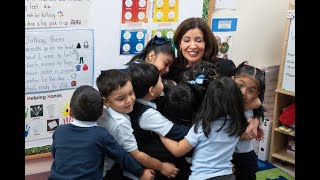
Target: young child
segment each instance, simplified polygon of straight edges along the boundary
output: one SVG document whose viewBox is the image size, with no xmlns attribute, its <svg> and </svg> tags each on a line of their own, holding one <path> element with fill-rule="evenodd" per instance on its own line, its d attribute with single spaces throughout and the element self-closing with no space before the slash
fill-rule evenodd
<svg viewBox="0 0 320 180">
<path fill-rule="evenodd" d="M 183 125 L 175 124 L 162 115 L 157 109 L 157 106 L 154 100 L 159 97 L 164 88 L 162 83 L 160 74 L 158 70 L 154 65 L 147 63 L 139 63 L 137 64 L 131 64 L 128 69 L 128 73 L 129 73 L 132 79 L 132 85 L 137 99 L 132 112 L 129 114 L 131 118 L 132 125 L 137 142 L 140 150 L 147 153 L 151 156 L 163 161 L 165 159 L 169 161 L 174 163 L 176 159 L 172 159 L 172 155 L 163 145 L 158 135 L 159 134 L 175 139 L 182 139 L 188 131 L 190 127 Z M 179 179 L 184 179 L 180 177 L 184 174 L 184 169 L 177 168 L 181 169 L 176 178 Z M 158 177 L 156 171 L 156 178 Z"/>
<path fill-rule="evenodd" d="M 185 69 L 180 75 L 179 81 L 176 83 L 182 83 L 180 82 L 186 83 L 197 84 L 207 88 L 211 81 L 217 77 L 219 75 L 217 66 L 214 63 L 206 61 L 201 61 L 198 65 L 190 66 Z"/>
<path fill-rule="evenodd" d="M 193 119 L 196 112 L 199 108 L 204 97 L 204 96 L 206 89 L 203 87 L 197 84 L 182 83 L 173 87 L 164 95 L 163 108 L 161 108 L 160 112 L 167 118 L 171 121 L 175 123 L 182 124 L 184 124 L 191 127 L 192 123 L 192 119 Z"/>
<path fill-rule="evenodd" d="M 167 118 L 175 124 L 182 124 L 188 126 L 190 129 L 193 123 L 192 120 L 195 114 L 199 108 L 204 97 L 206 89 L 200 85 L 197 84 L 181 83 L 169 89 L 167 93 L 165 93 L 163 100 L 163 104 L 159 106 L 159 111 Z M 181 169 L 184 169 L 179 172 L 183 175 L 178 176 L 182 179 L 187 179 L 191 173 L 190 167 L 191 165 L 190 161 L 193 153 L 191 150 L 189 153 L 182 157 L 177 157 L 175 165 Z M 172 138 L 178 141 L 183 138 Z"/>
<path fill-rule="evenodd" d="M 163 174 L 168 177 L 175 177 L 178 171 L 173 164 L 169 163 L 163 163 L 160 161 L 139 150 L 138 145 L 136 139 L 133 134 L 133 130 L 131 124 L 130 118 L 127 114 L 131 112 L 135 103 L 135 96 L 133 88 L 131 83 L 131 79 L 129 75 L 122 71 L 114 69 L 109 69 L 100 74 L 96 81 L 96 83 L 102 97 L 104 106 L 104 114 L 100 117 L 97 124 L 107 129 L 113 136 L 118 143 L 135 158 L 139 161 L 141 165 L 148 168 L 158 170 Z M 113 165 L 113 161 L 112 163 L 108 158 L 105 162 L 105 169 L 109 170 Z M 124 175 L 132 179 L 137 179 L 136 177 L 124 171 Z M 107 176 L 111 176 L 109 173 L 114 173 L 108 170 Z"/>
<path fill-rule="evenodd" d="M 184 155 L 192 149 L 194 150 L 191 162 L 192 162 L 190 180 L 207 179 L 226 179 L 234 180 L 235 178 L 232 171 L 232 155 L 240 136 L 245 130 L 247 123 L 244 113 L 242 94 L 237 84 L 229 77 L 220 77 L 213 80 L 209 85 L 199 110 L 195 117 L 196 121 L 184 139 L 178 142 L 165 137 L 161 137 L 162 141 L 171 153 L 178 157 Z"/>
<path fill-rule="evenodd" d="M 160 72 L 161 77 L 169 72 L 169 68 L 173 62 L 175 58 L 175 52 L 172 44 L 170 39 L 168 39 L 165 37 L 158 37 L 156 34 L 146 45 L 142 52 L 134 56 L 133 57 L 126 65 L 130 66 L 129 65 L 135 62 L 144 62 L 152 64 L 156 66 Z"/>
<path fill-rule="evenodd" d="M 248 119 L 248 122 L 257 120 L 264 118 L 264 107 L 260 104 L 264 102 L 265 82 L 265 73 L 259 69 L 254 67 L 247 64 L 247 61 L 240 63 L 235 72 L 234 79 L 240 88 L 243 98 L 245 109 L 246 109 L 245 114 Z M 237 180 L 256 180 L 256 173 L 258 170 L 257 156 L 255 152 L 253 147 L 254 139 L 250 138 L 250 139 L 244 138 L 245 133 L 241 137 L 235 149 L 235 152 L 233 156 L 233 162 L 235 166 L 235 174 Z M 260 140 L 263 136 L 263 132 L 260 127 L 256 129 L 258 135 L 256 140 Z M 254 110 L 248 108 L 252 106 L 257 106 Z"/>
<path fill-rule="evenodd" d="M 102 113 L 103 103 L 99 92 L 91 86 L 84 85 L 76 89 L 73 94 L 70 103 L 70 116 L 75 119 L 69 124 L 60 125 L 54 132 L 53 135 L 52 151 L 53 161 L 51 168 L 51 173 L 48 179 L 51 180 L 60 179 L 58 180 L 83 179 L 91 180 L 95 179 L 99 180 L 103 179 L 103 161 L 106 155 L 116 161 L 123 165 L 124 168 L 142 179 L 154 179 L 153 170 L 144 170 L 136 160 L 120 146 L 117 143 L 107 130 L 101 127 L 98 127 L 96 122 Z"/>
</svg>

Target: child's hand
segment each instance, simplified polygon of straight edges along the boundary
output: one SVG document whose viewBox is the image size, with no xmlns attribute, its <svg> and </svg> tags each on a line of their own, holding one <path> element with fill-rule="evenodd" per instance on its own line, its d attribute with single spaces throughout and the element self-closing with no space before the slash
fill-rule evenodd
<svg viewBox="0 0 320 180">
<path fill-rule="evenodd" d="M 260 126 L 257 132 L 257 136 L 256 139 L 257 141 L 261 141 L 264 137 L 264 133 L 262 128 Z"/>
<path fill-rule="evenodd" d="M 180 169 L 176 168 L 174 164 L 166 162 L 164 162 L 163 161 L 161 170 L 160 172 L 168 178 L 172 178 L 176 177 L 177 173 L 178 175 L 179 170 Z"/>
<path fill-rule="evenodd" d="M 249 123 L 247 127 L 245 132 L 242 134 L 240 138 L 246 140 L 250 140 L 257 137 L 258 130 L 257 130 L 259 126 L 260 123 L 258 118 L 249 118 Z"/>
<path fill-rule="evenodd" d="M 151 169 L 145 169 L 143 172 L 143 173 L 140 177 L 139 179 L 142 180 L 153 180 L 155 176 L 154 173 L 155 175 L 155 171 Z"/>
</svg>

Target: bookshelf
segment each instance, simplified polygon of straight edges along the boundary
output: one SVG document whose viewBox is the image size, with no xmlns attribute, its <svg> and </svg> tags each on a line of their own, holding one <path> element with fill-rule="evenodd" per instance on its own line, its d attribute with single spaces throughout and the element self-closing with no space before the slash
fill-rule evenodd
<svg viewBox="0 0 320 180">
<path fill-rule="evenodd" d="M 291 166 L 295 167 L 295 154 L 288 152 L 287 149 L 288 141 L 296 136 L 291 132 L 283 131 L 281 127 L 282 125 L 279 119 L 282 109 L 295 102 L 295 58 L 294 54 L 295 46 L 295 34 L 294 30 L 295 22 L 294 14 L 295 6 L 295 2 L 290 0 L 289 4 L 284 37 L 283 52 L 282 60 L 280 65 L 278 81 L 277 88 L 275 91 L 275 101 L 272 130 L 270 152 L 269 157 L 270 163 L 279 162 L 285 165 L 289 164 Z"/>
</svg>

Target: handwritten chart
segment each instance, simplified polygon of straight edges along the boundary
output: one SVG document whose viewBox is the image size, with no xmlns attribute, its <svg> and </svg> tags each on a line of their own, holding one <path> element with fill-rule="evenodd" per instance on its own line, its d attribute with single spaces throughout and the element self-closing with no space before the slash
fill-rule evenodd
<svg viewBox="0 0 320 180">
<path fill-rule="evenodd" d="M 89 16 L 91 1 L 89 0 L 52 0 L 48 1 L 38 0 L 25 0 L 25 28 L 41 28 L 64 27 L 87 26 L 89 23 Z"/>
<path fill-rule="evenodd" d="M 92 85 L 93 83 L 93 30 L 88 29 L 86 30 L 81 30 L 39 31 L 26 31 L 25 36 L 25 94 L 62 90 L 70 89 L 74 89 L 82 85 Z"/>
<path fill-rule="evenodd" d="M 289 33 L 288 38 L 288 42 L 285 60 L 283 76 L 282 89 L 287 90 L 293 92 L 295 92 L 295 19 L 294 17 L 291 19 Z"/>
</svg>

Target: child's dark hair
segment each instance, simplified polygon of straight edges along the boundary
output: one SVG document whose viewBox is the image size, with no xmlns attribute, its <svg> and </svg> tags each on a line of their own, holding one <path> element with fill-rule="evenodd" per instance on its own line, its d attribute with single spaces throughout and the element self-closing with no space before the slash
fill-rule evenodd
<svg viewBox="0 0 320 180">
<path fill-rule="evenodd" d="M 242 96 L 239 86 L 237 85 L 235 81 L 228 77 L 218 77 L 211 82 L 208 87 L 206 93 L 199 110 L 195 117 L 195 131 L 197 134 L 197 130 L 200 125 L 202 126 L 205 135 L 207 138 L 211 130 L 211 126 L 213 122 L 221 118 L 225 118 L 222 127 L 217 131 L 220 131 L 227 122 L 227 115 L 232 119 L 232 123 L 230 125 L 227 129 L 229 136 L 234 136 L 232 135 L 240 136 L 245 130 L 247 126 L 247 120 L 244 114 L 244 108 Z"/>
<path fill-rule="evenodd" d="M 195 113 L 199 108 L 204 96 L 205 92 L 205 88 L 201 86 L 196 84 L 191 84 L 183 83 L 177 85 L 173 87 L 166 93 L 165 92 L 164 103 L 165 108 L 164 111 L 164 115 L 167 117 L 173 117 L 167 119 L 173 119 L 179 123 L 183 124 L 190 125 L 192 124 L 192 120 L 195 114 Z"/>
<path fill-rule="evenodd" d="M 157 54 L 162 53 L 172 56 L 174 59 L 175 55 L 175 51 L 172 45 L 171 39 L 169 39 L 165 37 L 159 37 L 156 35 L 152 38 L 151 38 L 141 52 L 132 57 L 132 59 L 125 65 L 130 65 L 133 61 L 145 62 L 145 60 L 148 54 L 152 51 L 154 51 L 155 55 L 159 55 Z"/>
<path fill-rule="evenodd" d="M 108 97 L 112 92 L 113 91 L 122 87 L 125 86 L 128 81 L 131 81 L 131 77 L 126 73 L 120 70 L 114 69 L 111 69 L 104 71 L 98 76 L 96 80 L 96 84 L 100 93 L 102 97 Z"/>
<path fill-rule="evenodd" d="M 157 84 L 160 74 L 159 69 L 158 71 L 157 67 L 152 64 L 146 63 L 139 63 L 135 64 L 130 64 L 128 68 L 128 73 L 130 76 L 132 80 L 132 84 L 136 98 L 142 98 L 148 94 L 149 92 L 149 88 L 154 86 Z"/>
<path fill-rule="evenodd" d="M 218 72 L 219 76 L 225 76 L 230 77 L 234 76 L 235 70 L 236 72 L 236 67 L 233 61 L 228 59 L 226 59 L 218 58 L 218 60 L 215 64 L 218 68 Z"/>
<path fill-rule="evenodd" d="M 200 64 L 199 64 L 195 66 L 191 66 L 186 69 L 180 74 L 180 78 L 179 82 L 188 83 L 193 83 L 197 84 L 197 78 L 199 78 L 199 75 L 203 75 L 203 78 L 202 83 L 198 84 L 200 85 L 207 88 L 211 81 L 216 78 L 219 74 L 218 75 L 218 70 L 217 66 L 213 63 L 206 61 L 201 61 Z"/>
<path fill-rule="evenodd" d="M 258 82 L 259 90 L 258 88 L 259 94 L 258 96 L 262 104 L 264 100 L 265 88 L 265 72 L 258 68 L 251 66 L 247 64 L 247 61 L 243 61 L 245 62 L 240 63 L 236 69 L 234 77 L 236 78 L 237 77 L 243 75 L 251 76 L 255 78 Z M 262 105 L 258 108 L 253 110 L 255 118 L 256 117 L 260 117 L 264 118 L 264 112 L 265 110 L 263 106 Z"/>
<path fill-rule="evenodd" d="M 177 85 L 178 84 L 174 81 L 169 79 L 162 79 L 162 82 L 164 87 L 163 91 L 165 95 L 169 90 L 170 92 L 170 88 L 171 89 Z"/>
<path fill-rule="evenodd" d="M 95 89 L 92 87 L 87 85 L 83 85 L 83 86 L 78 87 L 74 92 L 71 98 L 70 103 L 70 108 L 71 114 L 75 119 L 83 121 L 97 121 L 97 119 L 101 116 L 103 108 L 103 102 L 99 92 Z"/>
</svg>

